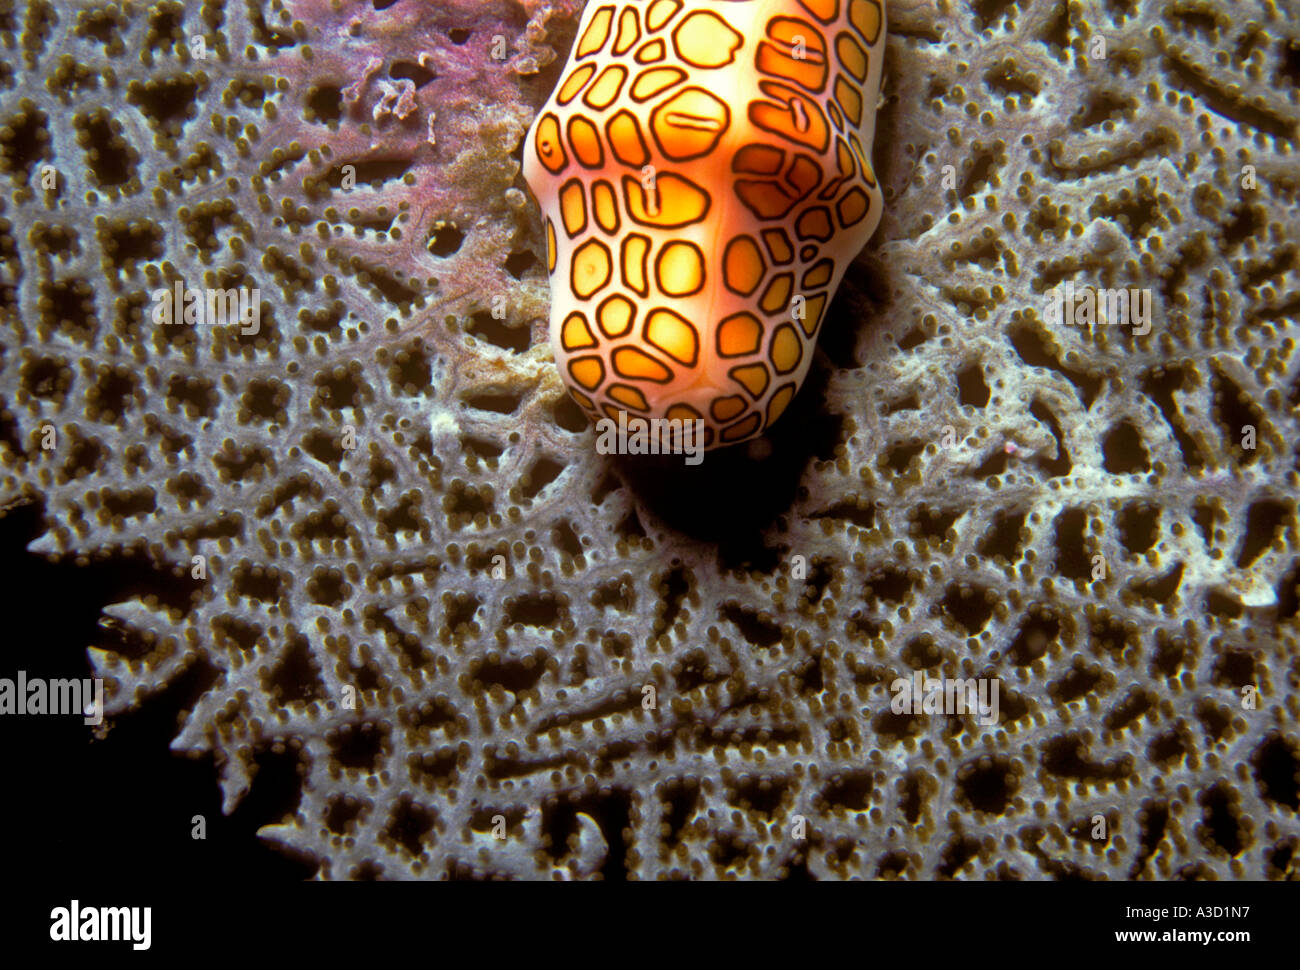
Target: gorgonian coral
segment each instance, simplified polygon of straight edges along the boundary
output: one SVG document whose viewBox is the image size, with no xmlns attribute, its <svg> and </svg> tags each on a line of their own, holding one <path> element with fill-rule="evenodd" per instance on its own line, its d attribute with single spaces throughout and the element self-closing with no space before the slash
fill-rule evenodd
<svg viewBox="0 0 1300 970">
<path fill-rule="evenodd" d="M 886 217 L 829 312 L 806 386 L 761 449 L 713 454 L 698 470 L 599 457 L 558 379 L 544 340 L 547 304 L 542 223 L 518 176 L 524 132 L 556 83 L 580 13 L 577 2 L 191 3 L 73 5 L 36 0 L 0 12 L 1 367 L 4 504 L 41 501 L 49 528 L 34 550 L 48 556 L 147 555 L 160 569 L 159 593 L 116 605 L 91 659 L 120 713 L 186 672 L 199 687 L 174 748 L 216 754 L 227 810 L 248 791 L 257 752 L 282 745 L 297 752 L 302 775 L 298 811 L 265 835 L 318 861 L 321 877 L 578 876 L 1274 876 L 1294 870 L 1297 822 L 1297 404 L 1297 32 L 1284 7 L 1270 2 L 893 2 L 875 160 Z M 915 672 L 1000 679 L 1001 720 L 894 714 L 888 685 Z M 156 325 L 153 296 L 175 286 L 260 292 L 258 327 Z M 1052 319 L 1046 294 L 1062 286 L 1151 292 L 1150 328 Z"/>
</svg>

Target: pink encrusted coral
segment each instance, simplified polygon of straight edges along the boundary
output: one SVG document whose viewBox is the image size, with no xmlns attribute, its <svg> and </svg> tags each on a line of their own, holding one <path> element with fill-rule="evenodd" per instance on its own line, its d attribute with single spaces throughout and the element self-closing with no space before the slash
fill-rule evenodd
<svg viewBox="0 0 1300 970">
<path fill-rule="evenodd" d="M 0 503 L 42 502 L 48 528 L 32 551 L 81 560 L 135 552 L 157 565 L 158 591 L 111 607 L 89 661 L 109 681 L 111 718 L 189 671 L 201 687 L 172 746 L 216 756 L 227 811 L 249 791 L 259 751 L 295 751 L 302 778 L 297 809 L 262 834 L 317 863 L 319 876 L 581 878 L 1293 877 L 1297 858 L 1300 354 L 1296 159 L 1300 36 L 1274 3 L 893 2 L 875 166 L 885 193 L 884 222 L 833 304 L 808 381 L 759 453 L 712 457 L 695 471 L 602 458 L 558 379 L 544 336 L 548 301 L 542 224 L 518 177 L 523 135 L 556 82 L 576 26 L 580 3 L 450 2 L 69 4 L 29 0 L 0 18 L 8 56 L 0 67 Z M 193 288 L 258 288 L 259 328 L 155 326 L 150 295 L 179 281 Z M 888 687 L 917 673 L 1000 682 L 1001 718 L 894 713 Z M 1049 323 L 1044 295 L 1063 284 L 1153 291 L 1152 328 Z"/>
</svg>

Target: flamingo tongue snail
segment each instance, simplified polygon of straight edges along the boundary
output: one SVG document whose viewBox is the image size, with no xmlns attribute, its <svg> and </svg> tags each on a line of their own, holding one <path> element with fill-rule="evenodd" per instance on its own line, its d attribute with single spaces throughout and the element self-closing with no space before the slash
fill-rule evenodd
<svg viewBox="0 0 1300 970">
<path fill-rule="evenodd" d="M 552 293 L 550 332 L 555 359 L 571 395 L 593 419 L 628 417 L 703 420 L 707 448 L 756 437 L 782 414 L 807 375 L 820 323 L 846 269 L 872 234 L 880 218 L 883 199 L 870 163 L 885 33 L 884 0 L 662 0 L 610 3 L 591 0 L 561 79 L 526 136 L 523 174 L 543 210 Z"/>
</svg>

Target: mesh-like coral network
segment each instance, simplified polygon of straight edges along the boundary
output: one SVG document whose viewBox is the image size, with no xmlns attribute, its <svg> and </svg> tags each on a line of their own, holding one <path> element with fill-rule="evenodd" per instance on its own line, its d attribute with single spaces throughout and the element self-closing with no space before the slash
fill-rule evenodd
<svg viewBox="0 0 1300 970">
<path fill-rule="evenodd" d="M 694 468 L 603 457 L 556 373 L 545 338 L 548 293 L 540 218 L 519 177 L 523 135 L 555 83 L 582 8 L 578 0 L 20 2 L 0 3 L 0 505 L 40 502 L 49 528 L 32 549 L 51 558 L 145 557 L 158 569 L 158 593 L 112 606 L 90 663 L 108 683 L 110 720 L 184 677 L 194 686 L 174 750 L 215 755 L 227 812 L 254 786 L 259 752 L 294 751 L 302 780 L 297 812 L 262 834 L 317 864 L 320 878 L 1170 878 L 1296 878 L 1299 864 L 1300 417 L 1300 29 L 1290 0 L 984 0 L 892 1 L 875 161 L 886 217 L 834 302 L 807 385 L 760 449 L 731 449 Z M 999 679 L 1001 717 L 895 715 L 888 685 L 911 674 Z M 1152 290 L 1151 329 L 1050 322 L 1045 294 L 1063 284 Z M 258 327 L 158 325 L 153 294 L 177 286 L 258 291 Z"/>
</svg>

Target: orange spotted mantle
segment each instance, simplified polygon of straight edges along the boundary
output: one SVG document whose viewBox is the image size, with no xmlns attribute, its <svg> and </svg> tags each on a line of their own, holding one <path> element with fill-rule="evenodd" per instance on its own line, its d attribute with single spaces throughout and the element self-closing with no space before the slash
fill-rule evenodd
<svg viewBox="0 0 1300 970">
<path fill-rule="evenodd" d="M 560 83 L 532 125 L 524 148 L 524 176 L 543 209 L 552 287 L 551 340 L 557 364 L 571 394 L 592 418 L 628 416 L 703 419 L 708 448 L 753 438 L 779 418 L 806 377 L 822 319 L 842 276 L 880 221 L 882 198 L 870 161 L 884 41 L 884 8 L 878 0 L 659 0 L 613 3 L 590 0 Z"/>
</svg>

